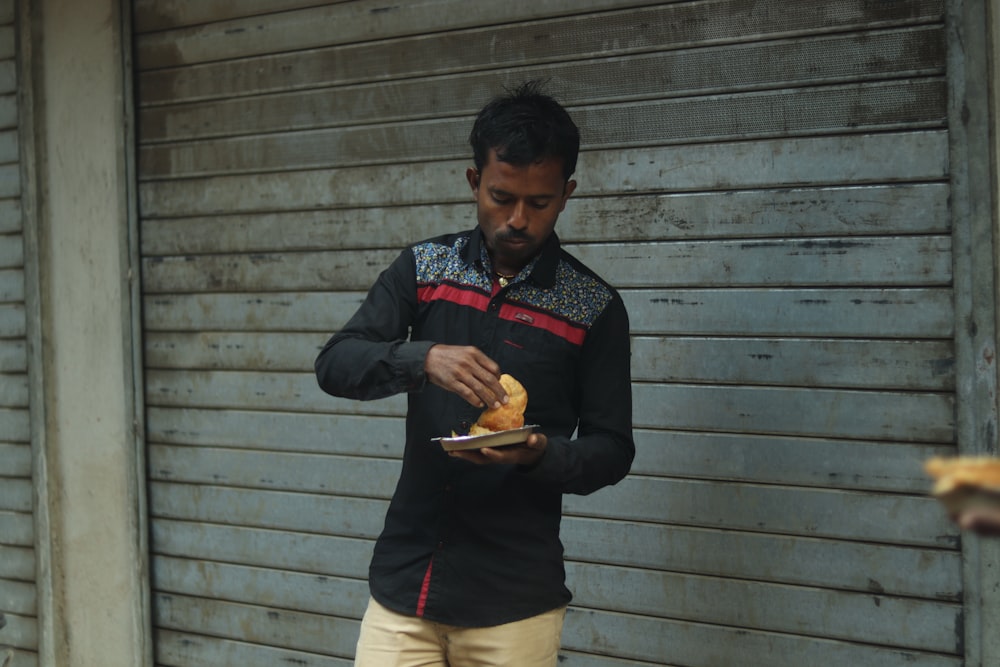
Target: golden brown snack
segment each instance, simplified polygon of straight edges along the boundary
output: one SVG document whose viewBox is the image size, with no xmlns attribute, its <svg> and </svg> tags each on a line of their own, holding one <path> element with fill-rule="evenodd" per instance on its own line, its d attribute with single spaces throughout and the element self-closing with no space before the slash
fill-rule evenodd
<svg viewBox="0 0 1000 667">
<path fill-rule="evenodd" d="M 509 398 L 507 403 L 498 408 L 490 408 L 484 411 L 470 431 L 469 435 L 480 435 L 488 433 L 520 428 L 524 425 L 524 414 L 527 404 L 527 392 L 521 383 L 508 374 L 502 374 L 499 379 Z"/>
<path fill-rule="evenodd" d="M 931 493 L 944 504 L 950 514 L 955 515 L 974 507 L 1000 507 L 1000 458 L 985 456 L 974 457 L 932 458 L 925 463 L 925 471 L 936 480 Z"/>
<path fill-rule="evenodd" d="M 469 436 L 478 436 L 487 435 L 493 433 L 493 431 L 478 424 L 473 424 L 470 429 L 468 433 Z"/>
</svg>

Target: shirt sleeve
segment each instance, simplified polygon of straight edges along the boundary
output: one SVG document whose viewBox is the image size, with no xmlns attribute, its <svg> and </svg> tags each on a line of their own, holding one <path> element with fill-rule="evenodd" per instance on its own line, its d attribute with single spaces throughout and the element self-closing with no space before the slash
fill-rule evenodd
<svg viewBox="0 0 1000 667">
<path fill-rule="evenodd" d="M 625 306 L 616 293 L 614 298 L 592 327 L 584 344 L 577 377 L 581 390 L 580 418 L 576 438 L 551 437 L 541 460 L 522 473 L 542 484 L 553 485 L 565 493 L 588 494 L 606 486 L 615 484 L 626 476 L 634 459 L 635 447 L 632 432 L 632 412 L 629 323 Z"/>
<path fill-rule="evenodd" d="M 434 343 L 427 341 L 408 341 L 409 328 L 417 311 L 415 261 L 411 250 L 406 250 L 379 276 L 360 307 L 343 328 L 329 339 L 315 360 L 315 372 L 320 388 L 332 395 L 352 399 L 371 400 L 421 389 L 426 382 L 424 363 L 427 352 Z"/>
</svg>

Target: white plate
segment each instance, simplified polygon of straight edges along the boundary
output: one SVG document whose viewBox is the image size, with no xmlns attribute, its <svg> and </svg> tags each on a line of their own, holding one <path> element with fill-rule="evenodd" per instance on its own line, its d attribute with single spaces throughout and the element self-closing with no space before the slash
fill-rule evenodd
<svg viewBox="0 0 1000 667">
<path fill-rule="evenodd" d="M 478 449 L 484 447 L 496 447 L 523 443 L 538 425 L 526 425 L 520 428 L 475 436 L 440 437 L 431 439 L 440 441 L 443 448 L 447 451 Z"/>
</svg>

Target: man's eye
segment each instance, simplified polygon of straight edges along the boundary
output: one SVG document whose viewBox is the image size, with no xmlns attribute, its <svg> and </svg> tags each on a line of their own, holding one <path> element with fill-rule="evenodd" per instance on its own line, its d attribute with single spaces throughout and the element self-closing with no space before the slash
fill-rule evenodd
<svg viewBox="0 0 1000 667">
<path fill-rule="evenodd" d="M 539 202 L 536 201 L 531 203 L 532 208 L 539 209 L 539 210 L 544 209 L 549 205 L 549 201 Z"/>
<path fill-rule="evenodd" d="M 509 204 L 511 200 L 510 199 L 493 196 L 493 201 L 499 205 L 504 205 Z"/>
</svg>

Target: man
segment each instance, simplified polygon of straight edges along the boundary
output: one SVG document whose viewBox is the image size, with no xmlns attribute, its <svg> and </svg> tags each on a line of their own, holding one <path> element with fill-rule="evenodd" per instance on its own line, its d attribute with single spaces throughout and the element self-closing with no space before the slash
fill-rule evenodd
<svg viewBox="0 0 1000 667">
<path fill-rule="evenodd" d="M 586 494 L 623 479 L 633 460 L 628 317 L 618 293 L 561 248 L 553 227 L 577 185 L 572 179 L 579 147 L 579 131 L 565 110 L 530 82 L 491 101 L 478 114 L 470 138 L 476 166 L 466 173 L 477 207 L 476 229 L 431 239 L 407 248 L 380 276 L 357 313 L 326 345 L 315 362 L 319 386 L 332 395 L 367 400 L 407 392 L 408 402 L 403 466 L 370 567 L 371 600 L 362 623 L 356 666 L 464 665 L 555 666 L 563 619 L 571 595 L 566 586 L 559 531 L 562 493 Z M 524 384 L 528 395 L 525 423 L 540 425 L 522 444 L 447 453 L 432 438 L 466 432 L 486 407 L 498 407 L 509 399 L 498 378 L 506 372 Z"/>
</svg>

